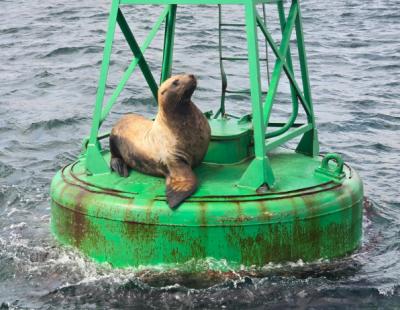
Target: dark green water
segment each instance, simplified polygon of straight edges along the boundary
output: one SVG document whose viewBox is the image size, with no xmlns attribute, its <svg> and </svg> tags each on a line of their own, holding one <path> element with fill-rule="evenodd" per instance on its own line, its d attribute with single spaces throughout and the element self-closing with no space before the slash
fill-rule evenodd
<svg viewBox="0 0 400 310">
<path fill-rule="evenodd" d="M 365 308 L 400 309 L 400 136 L 400 0 L 362 1 L 327 1 L 304 0 L 302 8 L 313 95 L 322 151 L 338 151 L 363 177 L 366 195 L 363 244 L 359 251 L 350 257 L 336 261 L 322 261 L 309 264 L 298 262 L 221 273 L 208 271 L 209 267 L 222 264 L 229 270 L 225 262 L 209 260 L 189 263 L 168 270 L 112 269 L 108 266 L 94 264 L 71 248 L 60 247 L 49 233 L 49 184 L 56 171 L 73 160 L 79 152 L 82 138 L 88 134 L 98 78 L 109 3 L 105 1 L 16 1 L 0 0 L 0 309 L 15 308 L 69 309 L 78 308 L 253 308 L 350 309 Z M 218 106 L 220 85 L 217 43 L 217 8 L 213 6 L 191 7 L 178 8 L 178 19 L 174 73 L 191 72 L 197 75 L 200 83 L 193 100 L 205 111 Z M 136 75 L 128 84 L 105 127 L 130 110 L 152 116 L 156 109 L 140 75 Z M 128 18 L 141 41 L 161 9 L 157 7 L 141 7 L 136 10 L 128 9 Z M 130 57 L 126 44 L 117 33 L 108 91 L 115 86 Z M 245 54 L 244 32 L 227 33 L 225 56 Z M 227 65 L 230 86 L 244 88 L 247 83 L 247 64 Z M 278 96 L 279 103 L 274 110 L 275 119 L 285 120 L 289 108 L 289 90 L 286 83 Z M 227 99 L 229 112 L 242 115 L 250 110 L 247 97 L 232 96 Z M 149 51 L 148 60 L 155 70 L 160 70 L 162 36 L 160 32 Z M 228 7 L 225 16 L 229 21 L 240 21 L 243 14 L 238 7 Z M 275 7 L 271 6 L 268 12 L 271 28 L 278 39 Z M 197 273 L 188 272 L 195 267 Z"/>
</svg>

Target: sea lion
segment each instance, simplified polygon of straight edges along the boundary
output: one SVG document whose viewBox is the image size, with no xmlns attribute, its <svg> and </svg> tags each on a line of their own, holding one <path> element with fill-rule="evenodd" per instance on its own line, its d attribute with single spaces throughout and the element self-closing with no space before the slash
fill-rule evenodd
<svg viewBox="0 0 400 310">
<path fill-rule="evenodd" d="M 158 91 L 158 111 L 154 122 L 140 115 L 130 114 L 124 116 L 114 126 L 110 135 L 111 169 L 122 176 L 127 177 L 129 167 L 146 174 L 166 177 L 166 195 L 169 206 L 175 208 L 195 192 L 198 186 L 198 180 L 191 169 L 201 163 L 207 151 L 210 139 L 210 126 L 204 115 L 191 101 L 191 97 L 198 84 L 193 74 L 172 76 L 162 84 Z"/>
</svg>

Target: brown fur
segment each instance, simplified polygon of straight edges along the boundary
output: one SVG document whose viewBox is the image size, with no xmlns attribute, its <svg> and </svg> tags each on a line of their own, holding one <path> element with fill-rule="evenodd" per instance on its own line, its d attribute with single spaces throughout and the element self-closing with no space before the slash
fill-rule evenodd
<svg viewBox="0 0 400 310">
<path fill-rule="evenodd" d="M 195 77 L 191 75 L 181 75 L 171 77 L 160 86 L 158 93 L 159 110 L 154 122 L 142 116 L 134 114 L 130 114 L 121 118 L 112 129 L 110 137 L 111 163 L 111 168 L 123 176 L 129 176 L 127 166 L 147 174 L 166 177 L 167 199 L 171 208 L 178 206 L 182 201 L 194 193 L 198 185 L 196 177 L 191 168 L 200 164 L 206 153 L 210 139 L 210 128 L 208 122 L 202 113 L 191 101 L 191 97 L 197 85 Z"/>
</svg>

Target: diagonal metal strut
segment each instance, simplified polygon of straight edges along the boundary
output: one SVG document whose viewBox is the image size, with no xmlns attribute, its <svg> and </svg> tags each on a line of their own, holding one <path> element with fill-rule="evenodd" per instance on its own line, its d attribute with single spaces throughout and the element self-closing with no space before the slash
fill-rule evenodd
<svg viewBox="0 0 400 310">
<path fill-rule="evenodd" d="M 295 79 L 293 74 L 285 60 L 286 58 L 282 53 L 284 43 L 283 40 L 280 47 L 277 46 L 268 30 L 263 25 L 261 17 L 258 14 L 257 18 L 257 22 L 259 27 L 266 38 L 274 53 L 277 58 L 271 83 L 271 86 L 274 82 L 275 92 L 270 91 L 267 93 L 271 93 L 270 97 L 267 96 L 265 106 L 266 104 L 266 108 L 264 112 L 264 119 L 267 124 L 268 122 L 271 111 L 266 111 L 271 104 L 274 99 L 280 76 L 282 69 L 284 70 L 291 84 L 295 89 L 298 97 L 303 107 L 308 115 L 312 114 L 309 104 L 305 98 L 298 84 Z M 290 31 L 287 30 L 289 25 L 291 27 L 290 34 L 292 30 L 294 25 L 294 19 L 291 24 L 287 23 L 285 29 L 285 34 Z M 290 37 L 287 42 L 287 49 Z"/>
<path fill-rule="evenodd" d="M 264 123 L 268 124 L 272 108 L 273 103 L 275 98 L 281 74 L 285 60 L 285 56 L 287 53 L 290 41 L 291 34 L 295 24 L 295 20 L 297 15 L 297 6 L 294 2 L 290 9 L 287 22 L 282 37 L 281 45 L 280 45 L 277 57 L 275 64 L 269 89 L 265 102 L 264 117 Z M 260 26 L 261 18 L 258 14 L 257 17 L 258 26 Z M 265 37 L 269 41 L 269 35 Z M 274 53 L 277 52 L 273 49 Z M 262 30 L 264 29 L 260 27 Z"/>
<path fill-rule="evenodd" d="M 117 21 L 125 38 L 129 45 L 135 57 L 139 58 L 138 64 L 149 86 L 156 101 L 157 101 L 158 86 L 149 67 L 139 46 L 120 8 L 117 16 Z"/>
<path fill-rule="evenodd" d="M 145 60 L 143 55 L 146 50 L 149 46 L 167 15 L 169 11 L 169 7 L 166 7 L 161 14 L 152 28 L 142 46 L 142 47 L 135 51 L 137 52 L 131 62 L 129 66 L 124 73 L 121 80 L 108 101 L 102 112 L 100 125 L 104 121 L 130 77 L 138 64 L 141 66 L 142 71 L 146 77 L 146 69 L 150 70 Z M 118 14 L 118 22 L 122 30 L 121 23 L 124 27 L 125 20 L 122 15 Z M 158 90 L 157 84 L 151 74 L 150 82 L 149 85 L 154 83 Z M 151 90 L 157 101 L 156 93 L 154 93 L 155 88 Z M 133 36 L 131 32 L 132 38 Z M 137 48 L 138 46 L 136 42 Z"/>
</svg>

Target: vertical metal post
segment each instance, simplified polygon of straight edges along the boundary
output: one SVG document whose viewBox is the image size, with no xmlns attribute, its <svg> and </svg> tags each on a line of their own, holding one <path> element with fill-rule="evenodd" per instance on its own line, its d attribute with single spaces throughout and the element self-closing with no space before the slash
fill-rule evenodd
<svg viewBox="0 0 400 310">
<path fill-rule="evenodd" d="M 252 108 L 255 152 L 255 158 L 251 163 L 239 181 L 239 185 L 255 189 L 265 184 L 272 188 L 274 181 L 274 177 L 265 149 L 265 128 L 263 116 L 263 108 L 261 94 L 260 69 L 259 64 L 258 36 L 257 35 L 256 10 L 255 5 L 249 1 L 245 6 L 246 27 L 248 47 L 249 70 Z"/>
<path fill-rule="evenodd" d="M 86 168 L 89 173 L 96 174 L 105 173 L 109 171 L 109 168 L 106 162 L 102 156 L 99 143 L 97 139 L 101 118 L 102 108 L 108 73 L 110 59 L 112 48 L 119 5 L 119 0 L 113 0 L 108 21 L 108 28 L 105 43 L 98 87 L 97 91 L 96 100 L 92 124 L 86 156 Z"/>
<path fill-rule="evenodd" d="M 315 119 L 313 110 L 313 106 L 311 94 L 311 89 L 309 79 L 308 67 L 305 48 L 304 39 L 303 29 L 302 24 L 302 17 L 301 12 L 300 5 L 298 2 L 298 12 L 295 23 L 296 34 L 299 57 L 302 78 L 303 90 L 304 96 L 308 104 L 310 112 L 307 116 L 308 123 L 312 123 L 313 129 L 305 133 L 299 143 L 296 149 L 297 152 L 312 156 L 317 156 L 319 153 L 319 145 L 317 132 L 315 123 Z"/>
<path fill-rule="evenodd" d="M 292 101 L 292 107 L 293 109 L 291 118 L 288 122 L 289 124 L 294 122 L 297 116 L 298 112 L 298 101 L 296 91 L 292 83 L 288 83 L 290 84 L 291 97 Z M 278 8 L 279 17 L 282 36 L 284 35 L 284 30 L 286 25 L 286 21 L 283 2 L 281 1 L 280 0 L 277 4 Z M 286 58 L 286 62 L 290 71 L 292 72 L 294 76 L 292 59 L 290 45 L 287 50 Z"/>
<path fill-rule="evenodd" d="M 259 59 L 258 42 L 257 31 L 255 23 L 255 16 L 254 12 L 255 8 L 253 4 L 249 5 L 246 5 L 246 25 L 248 48 L 249 70 L 251 97 L 253 116 L 254 135 L 255 151 L 255 156 L 260 159 L 264 158 L 265 153 L 264 148 L 265 143 L 264 139 L 265 131 L 264 123 L 262 118 L 263 112 L 262 114 L 261 89 L 260 76 Z"/>
<path fill-rule="evenodd" d="M 299 56 L 300 66 L 302 78 L 303 90 L 304 96 L 308 103 L 311 112 L 313 111 L 313 107 L 312 101 L 310 84 L 309 80 L 308 67 L 305 48 L 303 31 L 301 17 L 300 4 L 298 4 L 298 14 L 295 23 L 296 36 L 297 40 L 297 44 Z M 313 115 L 310 115 L 309 118 L 311 122 L 314 122 L 314 118 Z"/>
<path fill-rule="evenodd" d="M 219 50 L 219 59 L 221 78 L 221 96 L 220 107 L 218 111 L 215 116 L 216 119 L 220 114 L 223 118 L 225 115 L 225 101 L 227 85 L 227 77 L 224 69 L 222 55 L 222 9 L 221 4 L 218 4 L 218 28 Z"/>
<path fill-rule="evenodd" d="M 176 4 L 169 4 L 169 11 L 168 15 L 166 19 L 164 39 L 163 58 L 162 66 L 161 79 L 160 83 L 164 82 L 167 79 L 171 76 L 173 56 L 174 39 L 175 29 L 176 14 L 177 6 Z"/>
<path fill-rule="evenodd" d="M 265 46 L 266 62 L 267 74 L 268 90 L 270 83 L 270 75 L 269 60 L 268 43 L 268 42 L 265 37 Z M 262 3 L 262 7 L 263 17 L 264 26 L 267 27 L 267 19 L 265 3 Z"/>
</svg>

